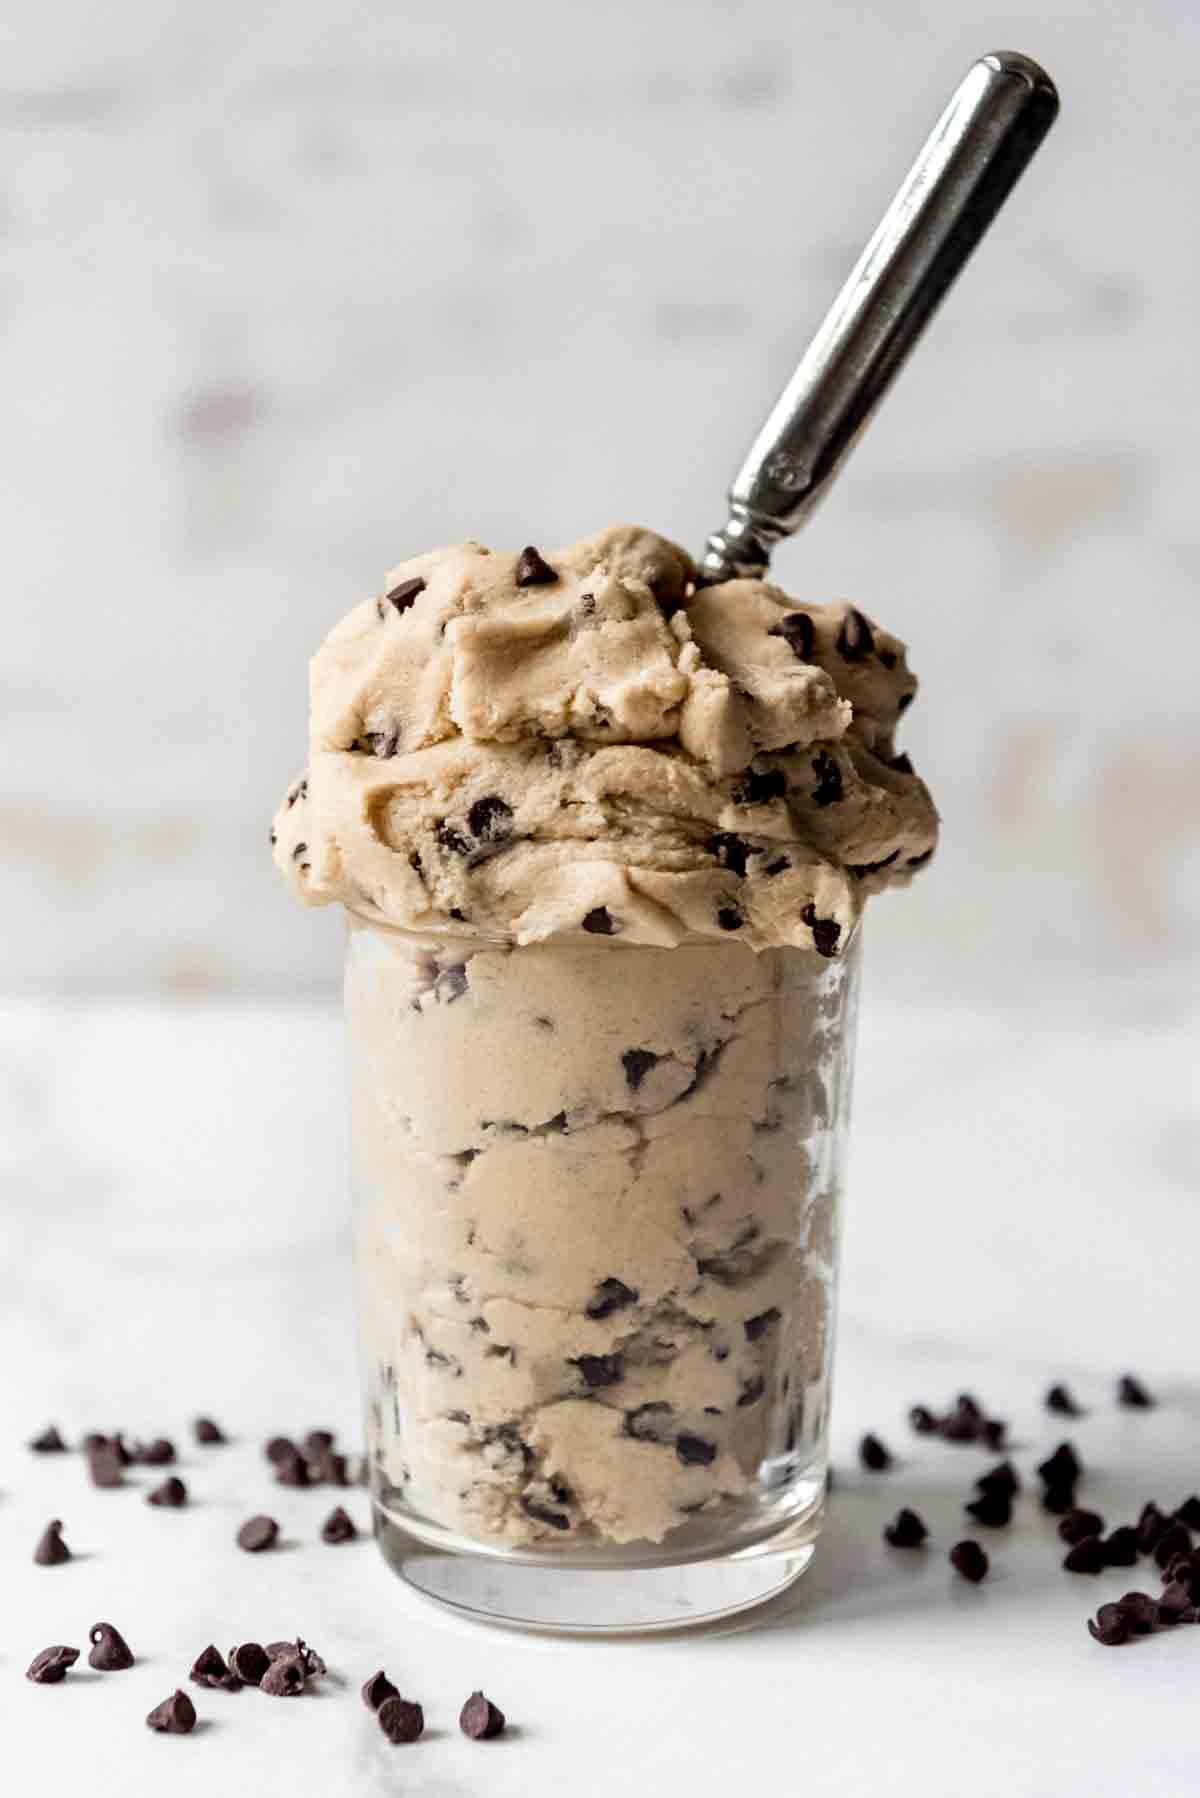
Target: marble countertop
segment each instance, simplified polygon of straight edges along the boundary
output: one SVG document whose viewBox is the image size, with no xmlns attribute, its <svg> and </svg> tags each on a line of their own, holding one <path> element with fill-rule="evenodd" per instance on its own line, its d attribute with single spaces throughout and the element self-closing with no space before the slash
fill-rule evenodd
<svg viewBox="0 0 1200 1798">
<path fill-rule="evenodd" d="M 940 1406 L 965 1387 L 1009 1421 L 1023 1472 L 1069 1432 L 1089 1469 L 1085 1498 L 1116 1522 L 1151 1497 L 1173 1505 L 1200 1485 L 1200 1385 L 1188 1385 L 1196 1172 L 1195 1017 L 1175 991 L 1119 984 L 1048 995 L 1034 1010 L 932 1007 L 869 994 L 863 1025 L 834 1430 L 839 1486 L 813 1568 L 791 1595 L 740 1629 L 685 1638 L 591 1644 L 506 1635 L 444 1616 L 401 1588 L 366 1540 L 332 1549 L 317 1539 L 330 1491 L 283 1491 L 268 1482 L 260 1445 L 267 1434 L 328 1424 L 354 1440 L 356 1406 L 344 1193 L 339 1026 L 330 1006 L 257 1002 L 9 1001 L 0 1006 L 0 1154 L 8 1225 L 0 1274 L 0 1563 L 5 1601 L 0 1647 L 7 1766 L 36 1768 L 44 1791 L 280 1793 L 601 1794 L 635 1781 L 639 1792 L 704 1798 L 754 1780 L 761 1791 L 1110 1798 L 1190 1790 L 1195 1761 L 1188 1720 L 1200 1658 L 1200 1631 L 1177 1630 L 1110 1652 L 1090 1642 L 1083 1621 L 1099 1602 L 1151 1581 L 1143 1569 L 1090 1578 L 1063 1573 L 1054 1527 L 1025 1495 L 1011 1530 L 986 1534 L 994 1572 L 978 1589 L 955 1580 L 944 1560 L 982 1454 L 912 1438 L 903 1420 L 914 1399 Z M 206 1643 L 301 1633 L 322 1651 L 333 1673 L 318 1697 L 291 1705 L 191 1688 L 205 1727 L 187 1740 L 155 1737 L 141 1723 Z M 181 1512 L 147 1511 L 138 1493 L 93 1491 L 77 1458 L 29 1456 L 21 1444 L 52 1418 L 70 1437 L 92 1428 L 173 1435 L 195 1503 Z M 34 1652 L 53 1640 L 80 1644 L 94 1620 L 113 1621 L 139 1656 L 134 1670 L 39 1689 L 21 1677 Z M 423 1742 L 390 1749 L 361 1707 L 357 1686 L 379 1664 L 427 1706 Z M 499 1701 L 515 1725 L 510 1739 L 475 1745 L 457 1734 L 457 1707 L 476 1685 Z M 934 1546 L 907 1557 L 883 1548 L 881 1525 L 906 1501 L 927 1515 Z M 237 1522 L 257 1508 L 280 1517 L 285 1550 L 251 1560 L 232 1547 Z M 33 1567 L 31 1548 L 48 1517 L 61 1517 L 76 1560 L 58 1569 Z M 1089 1414 L 1066 1431 L 1039 1403 L 1052 1378 L 1071 1382 Z M 1112 1381 L 1130 1366 L 1158 1393 L 1153 1413 L 1117 1411 Z M 858 1470 L 853 1445 L 868 1427 L 892 1444 L 899 1465 L 883 1476 Z M 235 1440 L 224 1449 L 186 1447 L 189 1416 L 213 1413 Z M 346 1502 L 365 1524 L 364 1496 Z"/>
</svg>

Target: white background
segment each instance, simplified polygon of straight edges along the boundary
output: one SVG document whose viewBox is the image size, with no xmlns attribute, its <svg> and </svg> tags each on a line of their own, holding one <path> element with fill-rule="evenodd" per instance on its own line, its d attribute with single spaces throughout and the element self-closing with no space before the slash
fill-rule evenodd
<svg viewBox="0 0 1200 1798">
<path fill-rule="evenodd" d="M 6 1762 L 50 1793 L 366 1793 L 726 1796 L 731 1790 L 995 1798 L 1176 1798 L 1192 1781 L 1197 1630 L 1104 1652 L 1083 1631 L 1087 1611 L 1153 1574 L 1064 1575 L 1052 1529 L 1027 1499 L 978 1592 L 954 1586 L 943 1557 L 981 1457 L 909 1439 L 904 1409 L 972 1387 L 1012 1422 L 1024 1474 L 1061 1435 L 1038 1401 L 1051 1378 L 1073 1380 L 1090 1409 L 1074 1434 L 1109 1522 L 1199 1487 L 1193 1230 L 1200 1171 L 1197 1028 L 1200 475 L 1196 77 L 1200 14 L 1187 0 L 994 6 L 959 0 L 829 6 L 658 0 L 408 6 L 308 0 L 272 5 L 76 4 L 9 9 L 0 25 L 0 499 L 6 592 L 0 697 L 0 1569 Z M 326 628 L 396 560 L 440 540 L 554 544 L 625 516 L 699 545 L 748 440 L 960 73 L 990 46 L 1040 56 L 1063 89 L 1064 116 L 806 537 L 780 552 L 777 574 L 800 596 L 848 595 L 908 639 L 925 687 L 906 740 L 944 809 L 944 852 L 912 892 L 878 902 L 869 933 L 834 1435 L 841 1491 L 822 1553 L 790 1605 L 748 1635 L 588 1651 L 471 1633 L 402 1598 L 368 1544 L 328 1550 L 313 1539 L 328 1497 L 270 1488 L 257 1447 L 275 1429 L 355 1428 L 333 918 L 292 907 L 267 864 L 266 824 L 303 754 L 306 658 Z M 311 1706 L 197 1694 L 210 1728 L 185 1743 L 151 1737 L 140 1722 L 207 1640 L 302 1629 L 347 1683 Z M 19 1444 L 42 1425 L 173 1433 L 208 1408 L 240 1438 L 223 1460 L 188 1455 L 193 1510 L 147 1512 L 138 1493 L 91 1493 L 77 1461 L 34 1463 Z M 80 1641 L 98 1616 L 130 1636 L 139 1668 L 44 1691 L 19 1676 L 47 1640 Z M 380 1662 L 429 1706 L 432 1737 L 417 1749 L 384 1750 L 354 1690 Z M 486 1749 L 456 1739 L 453 1712 L 476 1682 L 506 1706 L 523 1733 Z M 936 1540 L 912 1566 L 885 1554 L 878 1531 L 900 1502 L 926 1510 Z M 294 1550 L 248 1563 L 229 1543 L 244 1510 L 276 1508 Z M 1111 1381 L 1132 1365 L 1161 1395 L 1152 1417 L 1115 1412 Z M 54 1514 L 80 1558 L 60 1570 L 31 1567 L 32 1541 Z M 883 1432 L 904 1462 L 883 1480 L 854 1471 L 862 1430 Z"/>
</svg>

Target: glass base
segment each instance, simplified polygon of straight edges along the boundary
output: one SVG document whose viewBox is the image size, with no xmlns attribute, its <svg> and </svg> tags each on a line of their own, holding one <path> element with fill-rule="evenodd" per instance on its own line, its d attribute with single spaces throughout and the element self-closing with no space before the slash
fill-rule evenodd
<svg viewBox="0 0 1200 1798">
<path fill-rule="evenodd" d="M 775 1598 L 799 1579 L 812 1560 L 821 1507 L 802 1522 L 793 1521 L 776 1534 L 748 1549 L 714 1558 L 626 1566 L 586 1567 L 560 1562 L 446 1550 L 422 1541 L 374 1504 L 375 1532 L 385 1559 L 410 1587 L 459 1615 L 487 1623 L 532 1631 L 580 1635 L 628 1635 L 685 1630 L 735 1617 Z"/>
</svg>

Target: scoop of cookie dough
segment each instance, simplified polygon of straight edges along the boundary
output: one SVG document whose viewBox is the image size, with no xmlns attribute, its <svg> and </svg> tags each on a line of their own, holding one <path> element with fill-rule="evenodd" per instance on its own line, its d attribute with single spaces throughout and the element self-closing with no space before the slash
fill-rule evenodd
<svg viewBox="0 0 1200 1798">
<path fill-rule="evenodd" d="M 768 582 L 742 579 L 698 590 L 688 554 L 650 531 L 617 526 L 564 550 L 503 554 L 474 543 L 428 552 L 393 569 L 380 596 L 355 608 L 332 632 L 314 659 L 308 773 L 289 789 L 272 828 L 276 862 L 306 904 L 344 903 L 367 919 L 515 944 L 584 934 L 664 946 L 735 934 L 753 950 L 792 945 L 835 957 L 846 946 L 868 895 L 906 880 L 933 855 L 938 819 L 927 788 L 895 745 L 897 723 L 917 690 L 901 643 L 849 604 L 797 604 Z"/>
</svg>

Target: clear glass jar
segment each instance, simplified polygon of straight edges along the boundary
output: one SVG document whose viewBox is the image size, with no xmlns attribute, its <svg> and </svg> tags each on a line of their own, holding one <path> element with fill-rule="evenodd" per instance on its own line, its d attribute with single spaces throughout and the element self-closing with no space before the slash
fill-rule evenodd
<svg viewBox="0 0 1200 1798">
<path fill-rule="evenodd" d="M 789 1585 L 810 1561 L 823 1510 L 840 1186 L 852 1068 L 858 937 L 838 961 L 793 948 L 756 954 L 736 942 L 664 948 L 625 946 L 606 938 L 517 947 L 406 933 L 350 918 L 346 974 L 357 1275 L 371 1488 L 378 1536 L 389 1562 L 425 1594 L 493 1621 L 581 1631 L 668 1628 L 745 1609 Z"/>
</svg>

